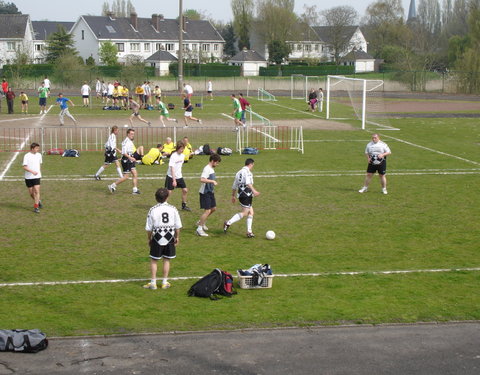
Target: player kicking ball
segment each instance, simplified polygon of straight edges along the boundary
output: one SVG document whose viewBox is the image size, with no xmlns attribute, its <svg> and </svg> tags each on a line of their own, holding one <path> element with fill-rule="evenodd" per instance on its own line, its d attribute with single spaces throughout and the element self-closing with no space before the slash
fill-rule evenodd
<svg viewBox="0 0 480 375">
<path fill-rule="evenodd" d="M 224 233 L 226 233 L 231 225 L 246 216 L 247 228 L 247 237 L 251 238 L 255 237 L 252 228 L 254 212 L 252 204 L 253 198 L 261 194 L 253 186 L 253 177 L 252 170 L 254 166 L 254 160 L 250 158 L 245 160 L 245 165 L 241 170 L 237 172 L 232 188 L 232 203 L 235 203 L 237 197 L 239 201 L 242 211 L 232 216 L 230 220 L 224 222 Z"/>
</svg>

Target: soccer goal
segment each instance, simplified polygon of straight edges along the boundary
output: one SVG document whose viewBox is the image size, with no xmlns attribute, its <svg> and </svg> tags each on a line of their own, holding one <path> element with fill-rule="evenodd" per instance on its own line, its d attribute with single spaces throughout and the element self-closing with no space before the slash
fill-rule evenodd
<svg viewBox="0 0 480 375">
<path fill-rule="evenodd" d="M 324 78 L 317 76 L 306 76 L 298 74 L 293 74 L 290 79 L 290 83 L 291 99 L 299 99 L 307 101 L 309 93 L 313 89 L 317 92 L 322 87 L 324 82 Z"/>
<path fill-rule="evenodd" d="M 257 93 L 257 99 L 261 101 L 277 101 L 275 96 L 267 91 L 261 88 L 258 88 Z"/>
<path fill-rule="evenodd" d="M 336 120 L 356 119 L 360 120 L 362 129 L 365 129 L 367 124 L 371 126 L 385 130 L 399 130 L 388 125 L 388 119 L 385 115 L 386 111 L 385 101 L 383 97 L 383 80 L 372 80 L 346 77 L 342 76 L 327 76 L 327 82 L 326 105 L 326 119 L 338 119 Z"/>
</svg>

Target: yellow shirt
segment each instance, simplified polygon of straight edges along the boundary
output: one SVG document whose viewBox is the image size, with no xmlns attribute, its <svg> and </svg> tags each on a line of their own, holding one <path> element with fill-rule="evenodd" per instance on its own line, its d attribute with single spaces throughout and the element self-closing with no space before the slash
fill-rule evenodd
<svg viewBox="0 0 480 375">
<path fill-rule="evenodd" d="M 163 146 L 162 152 L 169 154 L 173 153 L 175 149 L 175 145 L 172 141 L 170 144 L 165 143 Z"/>
<path fill-rule="evenodd" d="M 29 100 L 27 94 L 24 93 L 20 95 L 19 98 L 21 101 L 27 101 Z"/>
<path fill-rule="evenodd" d="M 189 142 L 185 147 L 183 153 L 185 155 L 185 159 L 183 160 L 188 160 L 194 155 L 192 154 L 193 150 L 192 146 Z"/>
<path fill-rule="evenodd" d="M 161 151 L 157 148 L 151 148 L 147 154 L 143 156 L 142 161 L 143 164 L 148 165 L 152 165 L 155 161 L 159 159 L 161 155 L 160 152 Z"/>
<path fill-rule="evenodd" d="M 129 91 L 127 87 L 123 87 L 122 94 L 123 97 L 128 97 L 129 95 Z"/>
<path fill-rule="evenodd" d="M 135 92 L 137 95 L 141 95 L 145 94 L 145 92 L 143 88 L 141 86 L 137 86 L 135 90 Z"/>
</svg>

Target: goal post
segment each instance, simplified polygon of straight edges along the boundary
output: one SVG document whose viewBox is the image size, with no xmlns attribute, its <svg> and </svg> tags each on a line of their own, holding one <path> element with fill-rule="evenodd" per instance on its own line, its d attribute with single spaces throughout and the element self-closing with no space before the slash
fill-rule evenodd
<svg viewBox="0 0 480 375">
<path fill-rule="evenodd" d="M 374 116 L 385 112 L 385 104 L 380 90 L 383 86 L 383 80 L 374 80 L 328 75 L 327 80 L 326 107 L 326 119 L 339 118 L 346 119 L 355 118 L 361 121 L 362 129 L 365 129 L 368 122 L 379 126 L 383 126 L 372 120 Z M 336 109 L 334 110 L 333 102 L 338 104 Z M 335 111 L 335 117 L 332 117 L 332 111 Z"/>
</svg>

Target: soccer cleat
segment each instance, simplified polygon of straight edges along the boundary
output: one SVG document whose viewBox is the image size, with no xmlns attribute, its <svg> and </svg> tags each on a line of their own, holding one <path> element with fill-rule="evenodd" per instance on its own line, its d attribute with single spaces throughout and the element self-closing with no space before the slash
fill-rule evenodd
<svg viewBox="0 0 480 375">
<path fill-rule="evenodd" d="M 155 290 L 157 289 L 157 285 L 152 283 L 153 282 L 150 282 L 148 283 L 144 285 L 143 284 L 143 288 L 148 289 Z"/>
<path fill-rule="evenodd" d="M 138 190 L 134 191 L 131 193 L 134 195 L 139 195 L 142 193 Z"/>
<path fill-rule="evenodd" d="M 385 195 L 389 194 L 388 193 L 386 188 L 382 188 L 382 193 Z"/>
<path fill-rule="evenodd" d="M 146 123 L 149 125 L 147 126 L 151 126 L 151 122 Z"/>
<path fill-rule="evenodd" d="M 365 187 L 363 187 L 357 192 L 362 193 L 369 191 L 368 190 L 368 188 L 364 186 Z"/>
<path fill-rule="evenodd" d="M 40 114 L 44 114 L 43 113 L 42 109 L 39 114 L 42 115 Z"/>
<path fill-rule="evenodd" d="M 38 207 L 40 209 L 42 209 L 44 207 L 42 203 L 41 202 L 40 200 Z"/>
<path fill-rule="evenodd" d="M 199 124 L 202 124 L 202 120 L 200 118 L 198 121 Z"/>
<path fill-rule="evenodd" d="M 164 284 L 163 282 L 161 288 L 163 289 L 167 289 L 171 287 L 171 284 L 169 282 L 165 282 Z"/>
<path fill-rule="evenodd" d="M 197 227 L 196 233 L 198 236 L 205 237 L 209 236 L 202 228 L 198 229 Z"/>
<path fill-rule="evenodd" d="M 202 228 L 204 231 L 208 231 L 208 227 L 205 225 L 203 225 Z M 197 227 L 200 226 L 200 221 L 197 221 L 196 224 Z"/>
<path fill-rule="evenodd" d="M 114 193 L 116 189 L 116 188 L 112 186 L 114 185 L 107 185 L 108 188 L 111 193 Z"/>
<path fill-rule="evenodd" d="M 229 223 L 228 225 L 226 220 L 224 223 L 223 229 L 225 234 L 226 233 L 227 233 L 228 230 L 230 226 Z"/>
<path fill-rule="evenodd" d="M 186 125 L 182 128 L 187 129 L 188 129 L 188 125 Z"/>
<path fill-rule="evenodd" d="M 101 178 L 99 175 L 94 175 L 94 179 L 98 181 L 102 179 Z"/>
<path fill-rule="evenodd" d="M 246 238 L 254 238 L 255 236 L 253 232 L 247 232 L 246 236 L 248 237 Z"/>
<path fill-rule="evenodd" d="M 182 210 L 187 211 L 191 211 L 191 209 L 186 205 L 182 205 Z"/>
<path fill-rule="evenodd" d="M 35 208 L 34 208 L 33 212 L 36 213 L 40 213 L 40 209 L 37 207 Z"/>
</svg>

